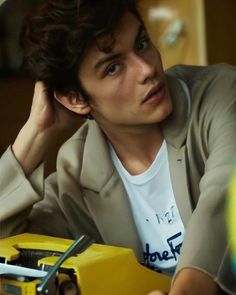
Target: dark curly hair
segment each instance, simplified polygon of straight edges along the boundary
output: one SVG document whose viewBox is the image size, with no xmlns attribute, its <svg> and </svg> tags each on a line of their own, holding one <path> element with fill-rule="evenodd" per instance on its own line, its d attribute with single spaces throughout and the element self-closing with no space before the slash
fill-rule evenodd
<svg viewBox="0 0 236 295">
<path fill-rule="evenodd" d="M 57 90 L 65 93 L 72 89 L 82 91 L 82 88 L 78 80 L 78 71 L 80 63 L 87 49 L 93 42 L 97 42 L 99 49 L 105 52 L 110 50 L 112 45 L 112 35 L 117 24 L 126 11 L 130 11 L 142 22 L 140 15 L 137 8 L 137 0 L 47 0 L 26 18 L 21 35 L 21 43 L 24 53 L 24 60 L 26 65 L 34 79 L 43 81 L 51 89 Z M 104 36 L 109 36 L 109 42 L 100 42 Z"/>
</svg>

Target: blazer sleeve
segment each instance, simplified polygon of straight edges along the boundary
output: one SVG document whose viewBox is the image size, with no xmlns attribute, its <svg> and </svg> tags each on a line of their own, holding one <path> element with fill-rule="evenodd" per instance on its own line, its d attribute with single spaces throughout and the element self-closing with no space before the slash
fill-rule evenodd
<svg viewBox="0 0 236 295">
<path fill-rule="evenodd" d="M 0 237 L 2 238 L 24 232 L 30 232 L 54 235 L 55 236 L 70 237 L 68 229 L 68 225 L 58 203 L 57 187 L 56 180 L 56 174 L 51 175 L 47 180 L 45 186 L 44 173 L 44 168 L 42 163 L 29 177 L 26 177 L 22 168 L 16 159 L 10 147 L 9 147 L 2 156 L 0 160 Z M 47 197 L 43 198 L 45 194 Z"/>
<path fill-rule="evenodd" d="M 199 199 L 186 230 L 186 235 L 182 250 L 181 255 L 176 274 L 182 269 L 187 267 L 199 269 L 208 274 L 229 294 L 236 294 L 236 284 L 231 267 L 230 246 L 229 238 L 227 234 L 226 221 L 227 217 L 225 207 L 227 200 L 227 194 L 228 184 L 236 157 L 236 78 L 231 75 L 225 75 L 225 79 L 231 80 L 231 87 L 224 87 L 224 80 L 217 79 L 218 87 L 210 87 L 206 90 L 204 95 L 212 96 L 206 102 L 202 101 L 197 112 L 199 117 L 198 124 L 198 141 L 203 141 L 201 153 L 205 155 L 205 162 L 204 173 L 199 183 L 200 193 Z M 209 92 L 215 88 L 214 93 Z"/>
</svg>

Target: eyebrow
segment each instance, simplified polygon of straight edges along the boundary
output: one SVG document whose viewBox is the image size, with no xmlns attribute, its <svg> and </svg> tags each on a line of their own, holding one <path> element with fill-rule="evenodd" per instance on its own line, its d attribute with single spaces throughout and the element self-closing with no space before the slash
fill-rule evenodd
<svg viewBox="0 0 236 295">
<path fill-rule="evenodd" d="M 113 60 L 120 57 L 122 55 L 119 53 L 115 53 L 117 54 L 112 54 L 107 56 L 107 55 L 99 60 L 95 65 L 94 67 L 96 71 L 100 66 L 102 66 L 104 64 Z"/>
<path fill-rule="evenodd" d="M 95 65 L 94 68 L 96 70 L 104 64 L 105 64 L 120 57 L 121 57 L 122 54 L 120 53 L 116 53 L 108 55 L 107 55 L 99 60 Z M 135 40 L 135 44 L 136 44 L 138 40 L 140 37 L 140 35 L 144 32 L 142 31 L 146 31 L 146 30 L 143 24 L 140 24 Z"/>
</svg>

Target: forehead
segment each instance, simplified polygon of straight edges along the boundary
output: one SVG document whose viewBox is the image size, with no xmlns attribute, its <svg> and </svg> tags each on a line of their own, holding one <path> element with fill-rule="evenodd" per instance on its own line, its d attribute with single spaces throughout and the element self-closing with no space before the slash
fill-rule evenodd
<svg viewBox="0 0 236 295">
<path fill-rule="evenodd" d="M 139 20 L 138 20 L 136 16 L 129 12 L 126 12 L 122 18 L 120 20 L 114 32 L 114 35 L 117 43 L 123 39 L 129 38 L 133 36 L 134 35 L 136 35 L 137 29 L 141 24 Z"/>
<path fill-rule="evenodd" d="M 120 20 L 112 34 L 104 36 L 95 40 L 87 50 L 82 62 L 81 65 L 85 62 L 89 61 L 94 63 L 101 58 L 110 54 L 115 53 L 120 53 L 122 54 L 126 46 L 133 43 L 137 36 L 139 29 L 142 24 L 131 12 L 126 12 Z"/>
</svg>

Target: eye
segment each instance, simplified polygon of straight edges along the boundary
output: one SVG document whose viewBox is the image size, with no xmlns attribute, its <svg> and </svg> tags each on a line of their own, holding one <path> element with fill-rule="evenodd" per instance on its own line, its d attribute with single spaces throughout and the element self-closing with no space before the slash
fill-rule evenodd
<svg viewBox="0 0 236 295">
<path fill-rule="evenodd" d="M 121 64 L 113 64 L 109 66 L 106 70 L 106 75 L 108 75 L 112 76 L 116 74 L 120 69 L 121 68 Z"/>
<path fill-rule="evenodd" d="M 149 37 L 146 36 L 144 37 L 139 40 L 138 41 L 136 45 L 136 49 L 140 51 L 141 51 L 149 47 L 150 43 L 150 41 Z"/>
</svg>

